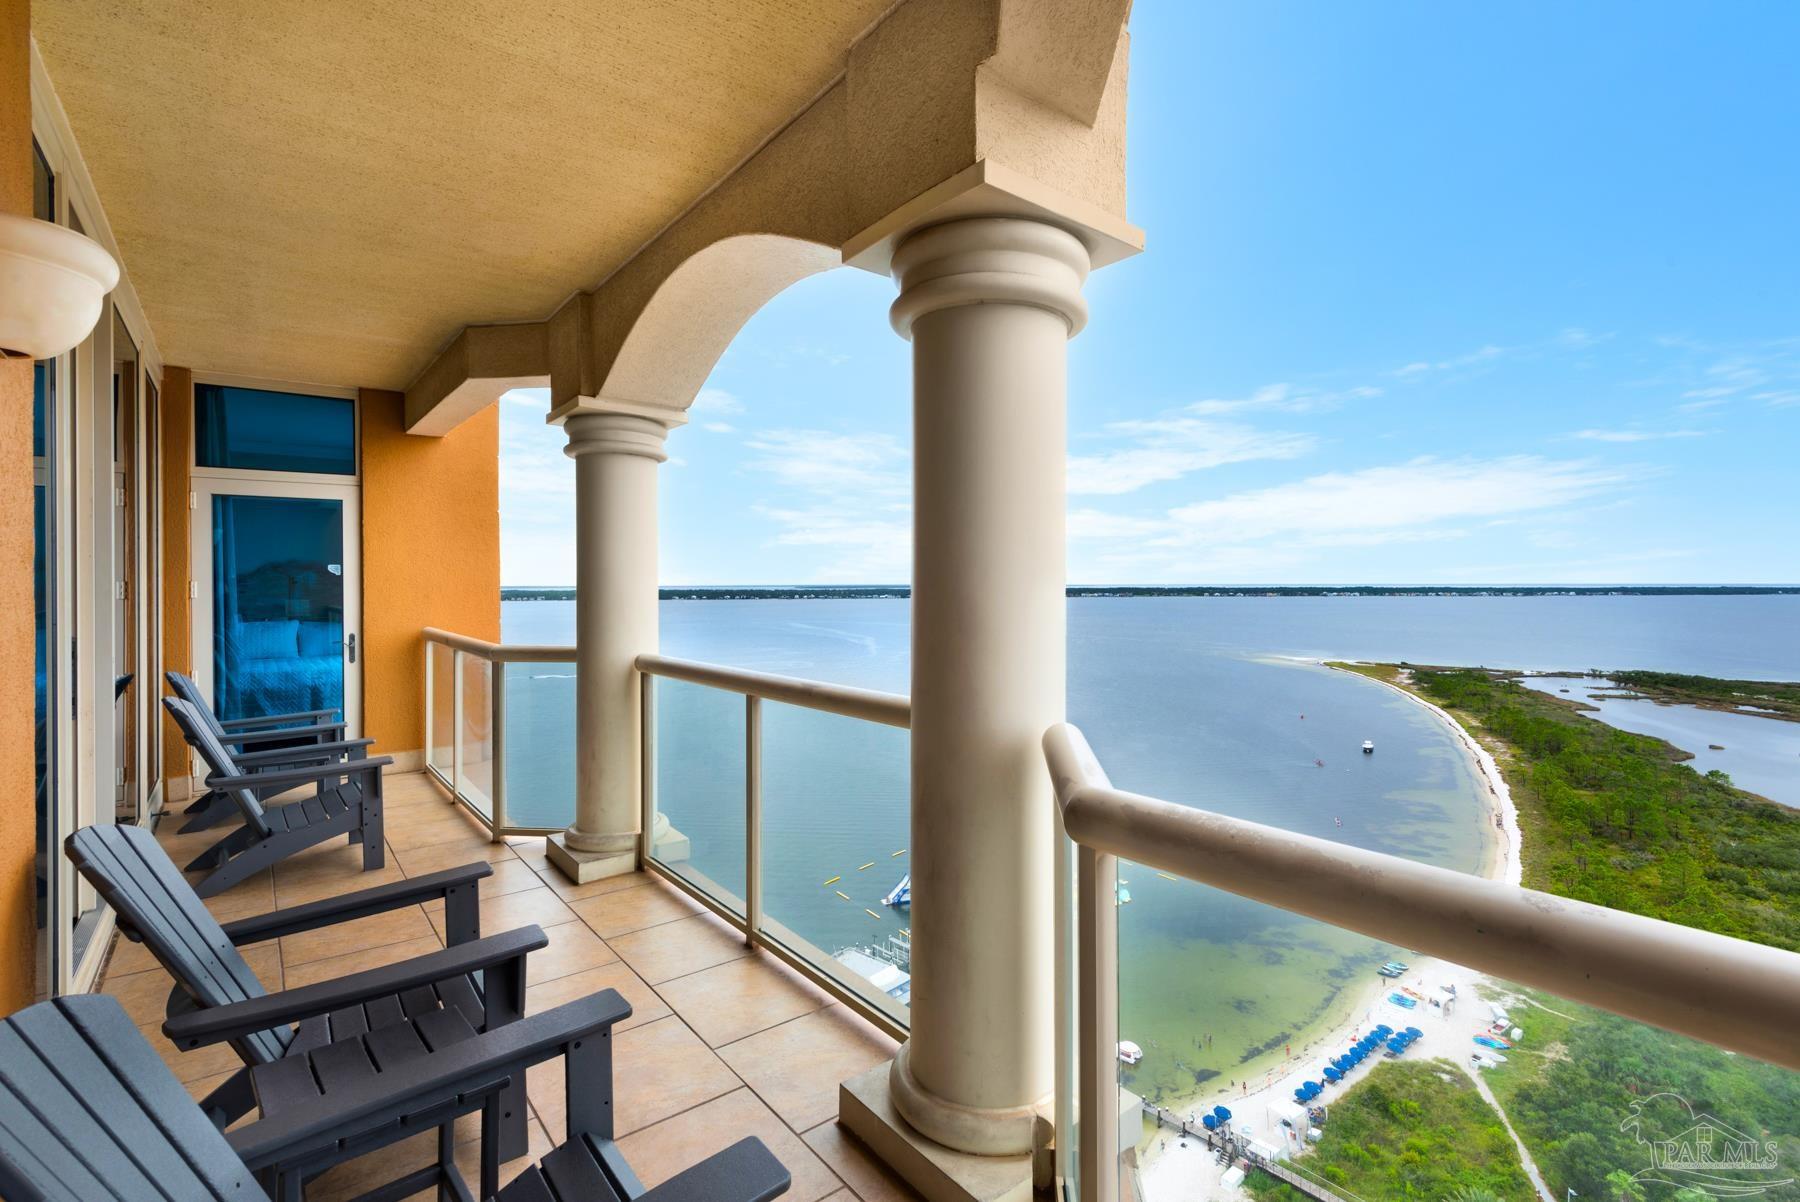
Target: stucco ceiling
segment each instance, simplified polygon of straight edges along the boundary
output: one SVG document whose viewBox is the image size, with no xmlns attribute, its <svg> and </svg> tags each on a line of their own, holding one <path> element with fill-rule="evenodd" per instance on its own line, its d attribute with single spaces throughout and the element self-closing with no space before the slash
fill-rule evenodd
<svg viewBox="0 0 1800 1202">
<path fill-rule="evenodd" d="M 497 0 L 309 0 L 298 4 L 239 0 L 34 0 L 33 31 L 166 360 L 198 369 L 329 384 L 401 388 L 464 323 L 541 319 L 574 290 L 595 284 L 787 120 L 840 71 L 849 45 L 893 0 L 582 0 L 524 5 Z"/>
</svg>

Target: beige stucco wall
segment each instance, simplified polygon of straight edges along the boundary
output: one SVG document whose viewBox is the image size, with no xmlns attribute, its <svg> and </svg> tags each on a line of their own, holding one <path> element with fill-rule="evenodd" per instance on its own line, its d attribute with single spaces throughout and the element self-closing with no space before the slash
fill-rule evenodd
<svg viewBox="0 0 1800 1202">
<path fill-rule="evenodd" d="M 499 640 L 498 408 L 490 405 L 439 439 L 405 434 L 403 393 L 366 389 L 361 391 L 364 731 L 383 753 L 413 751 L 423 745 L 423 627 L 434 626 L 492 641 Z"/>
</svg>

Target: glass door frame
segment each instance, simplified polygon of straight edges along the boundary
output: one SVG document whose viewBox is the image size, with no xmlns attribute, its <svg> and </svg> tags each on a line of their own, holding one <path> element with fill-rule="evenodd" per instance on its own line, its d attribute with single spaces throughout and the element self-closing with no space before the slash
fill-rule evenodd
<svg viewBox="0 0 1800 1202">
<path fill-rule="evenodd" d="M 34 961 L 51 993 L 80 992 L 95 986 L 116 922 L 62 853 L 62 841 L 80 825 L 81 814 L 112 817 L 117 712 L 113 706 L 114 615 L 115 593 L 112 359 L 115 315 L 136 345 L 132 528 L 126 532 L 137 565 L 133 622 L 123 637 L 135 641 L 134 663 L 142 674 L 155 674 L 161 663 L 159 619 L 152 620 L 144 591 L 160 589 L 165 564 L 152 558 L 151 523 L 161 520 L 160 498 L 150 486 L 159 449 L 149 444 L 146 399 L 150 386 L 160 393 L 163 359 L 130 278 L 126 274 L 106 298 L 93 331 L 78 347 L 56 358 L 54 405 L 42 470 L 50 489 L 46 515 L 54 554 L 46 566 L 46 585 L 55 605 L 46 662 L 50 708 L 48 737 L 51 780 L 44 822 L 45 851 L 50 861 L 44 943 Z M 54 223 L 83 232 L 124 263 L 104 210 L 35 44 L 29 58 L 30 134 L 53 177 Z M 135 742 L 139 771 L 137 823 L 148 826 L 161 799 L 160 781 L 145 778 L 146 745 L 161 732 L 140 707 Z M 137 706 L 145 706 L 150 689 L 135 688 Z"/>
<path fill-rule="evenodd" d="M 214 669 L 213 557 L 212 498 L 222 495 L 335 500 L 343 505 L 343 621 L 346 644 L 354 637 L 356 649 L 354 660 L 345 649 L 343 685 L 346 737 L 361 736 L 363 667 L 360 482 L 353 477 L 325 477 L 291 473 L 195 468 L 191 484 L 190 593 L 192 619 L 192 663 L 196 682 L 210 700 L 217 697 Z"/>
</svg>

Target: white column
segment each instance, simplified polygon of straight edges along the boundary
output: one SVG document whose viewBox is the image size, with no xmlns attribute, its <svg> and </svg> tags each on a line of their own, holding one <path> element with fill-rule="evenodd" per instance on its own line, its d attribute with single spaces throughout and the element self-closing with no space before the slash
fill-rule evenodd
<svg viewBox="0 0 1800 1202">
<path fill-rule="evenodd" d="M 1065 468 L 1066 342 L 1086 321 L 1080 289 L 1090 264 L 1082 242 L 1061 228 L 1026 218 L 982 217 L 927 227 L 902 241 L 892 260 L 901 291 L 891 313 L 894 327 L 913 342 L 915 429 L 914 569 L 912 607 L 912 1028 L 890 1074 L 891 1100 L 907 1122 L 936 1143 L 991 1157 L 1029 1152 L 1053 1090 L 1052 799 L 1040 738 L 1065 712 Z"/>
<path fill-rule="evenodd" d="M 576 461 L 577 545 L 577 626 L 576 815 L 569 829 L 549 840 L 548 856 L 571 880 L 586 881 L 634 870 L 641 815 L 641 748 L 637 656 L 658 649 L 657 468 L 666 456 L 667 424 L 654 418 L 614 412 L 575 412 L 566 419 L 567 454 Z"/>
</svg>

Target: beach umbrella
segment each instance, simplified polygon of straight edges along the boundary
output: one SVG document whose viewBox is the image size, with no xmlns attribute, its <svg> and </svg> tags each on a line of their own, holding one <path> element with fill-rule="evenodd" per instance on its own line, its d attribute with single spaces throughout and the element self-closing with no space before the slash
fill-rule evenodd
<svg viewBox="0 0 1800 1202">
<path fill-rule="evenodd" d="M 1202 1116 L 1202 1125 L 1208 1131 L 1212 1131 L 1216 1129 L 1218 1125 L 1218 1120 L 1215 1115 L 1209 1113 Z"/>
<path fill-rule="evenodd" d="M 1221 1124 L 1229 1122 L 1232 1116 L 1232 1112 L 1227 1108 L 1222 1105 L 1216 1105 L 1213 1109 L 1213 1114 Z"/>
<path fill-rule="evenodd" d="M 1343 1074 L 1335 1067 L 1328 1067 L 1322 1071 L 1326 1081 L 1334 1084 L 1342 1079 Z"/>
<path fill-rule="evenodd" d="M 1423 1034 L 1422 1030 L 1413 1025 L 1406 1028 L 1406 1034 L 1416 1039 Z"/>
</svg>

